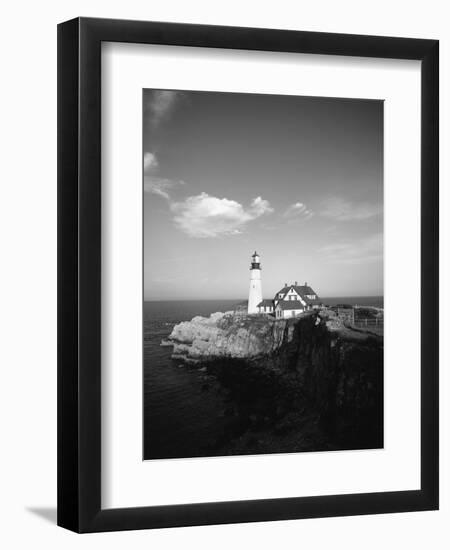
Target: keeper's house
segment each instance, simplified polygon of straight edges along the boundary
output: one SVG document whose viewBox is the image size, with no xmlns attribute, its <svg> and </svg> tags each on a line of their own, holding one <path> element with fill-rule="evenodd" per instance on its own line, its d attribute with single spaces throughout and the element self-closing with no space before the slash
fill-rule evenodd
<svg viewBox="0 0 450 550">
<path fill-rule="evenodd" d="M 317 309 L 322 307 L 322 303 L 320 299 L 313 289 L 307 283 L 300 285 L 296 282 L 290 286 L 285 283 L 284 287 L 277 292 L 273 300 L 263 300 L 257 305 L 259 313 L 274 314 L 277 319 L 284 318 L 293 317 L 306 311 L 313 309 Z"/>
</svg>

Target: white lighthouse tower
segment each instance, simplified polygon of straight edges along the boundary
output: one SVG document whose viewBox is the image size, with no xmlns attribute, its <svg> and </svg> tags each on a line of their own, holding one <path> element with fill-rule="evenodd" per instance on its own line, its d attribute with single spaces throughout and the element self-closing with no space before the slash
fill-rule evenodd
<svg viewBox="0 0 450 550">
<path fill-rule="evenodd" d="M 252 260 L 250 268 L 250 283 L 248 305 L 248 313 L 251 314 L 258 313 L 257 305 L 262 301 L 262 290 L 261 273 L 260 258 L 256 250 L 252 256 Z"/>
</svg>

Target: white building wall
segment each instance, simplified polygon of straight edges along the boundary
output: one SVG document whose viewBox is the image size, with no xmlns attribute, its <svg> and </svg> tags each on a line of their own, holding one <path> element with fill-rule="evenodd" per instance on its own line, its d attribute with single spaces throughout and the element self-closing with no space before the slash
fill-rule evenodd
<svg viewBox="0 0 450 550">
<path fill-rule="evenodd" d="M 283 310 L 279 308 L 276 309 L 276 315 L 275 313 L 276 318 L 291 318 L 300 314 L 304 312 L 303 308 L 299 309 L 289 310 Z"/>
<path fill-rule="evenodd" d="M 257 306 L 262 300 L 262 293 L 261 270 L 259 269 L 251 269 L 250 272 L 250 283 L 248 305 L 248 313 L 251 314 L 258 313 L 259 311 Z"/>
<path fill-rule="evenodd" d="M 303 312 L 303 309 L 299 309 L 297 310 L 283 310 L 284 318 L 290 318 L 295 316 Z"/>
</svg>

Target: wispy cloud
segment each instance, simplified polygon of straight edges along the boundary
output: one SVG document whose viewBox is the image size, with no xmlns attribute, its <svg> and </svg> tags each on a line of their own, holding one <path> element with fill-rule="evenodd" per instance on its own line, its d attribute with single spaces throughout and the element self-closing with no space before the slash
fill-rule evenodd
<svg viewBox="0 0 450 550">
<path fill-rule="evenodd" d="M 323 216 L 338 221 L 358 221 L 367 220 L 381 214 L 383 210 L 381 204 L 365 202 L 355 202 L 347 201 L 343 199 L 335 197 L 331 197 L 324 202 L 319 213 Z"/>
<path fill-rule="evenodd" d="M 157 127 L 163 122 L 168 119 L 180 101 L 183 96 L 183 93 L 178 91 L 164 90 L 153 90 L 147 92 L 145 108 L 146 112 L 149 117 L 148 121 L 153 128 Z"/>
<path fill-rule="evenodd" d="M 377 233 L 361 238 L 357 237 L 351 240 L 344 240 L 340 242 L 322 247 L 319 251 L 322 258 L 327 261 L 332 263 L 353 264 L 353 265 L 380 261 L 383 257 L 383 233 Z"/>
<path fill-rule="evenodd" d="M 288 207 L 284 213 L 283 216 L 293 222 L 303 220 L 301 221 L 306 221 L 313 217 L 314 213 L 306 207 L 306 205 L 300 202 L 296 202 Z"/>
<path fill-rule="evenodd" d="M 163 198 L 168 201 L 172 200 L 171 199 L 169 191 L 176 187 L 181 185 L 185 185 L 185 182 L 181 180 L 173 180 L 165 178 L 154 176 L 144 176 L 144 192 L 151 193 L 157 195 Z"/>
<path fill-rule="evenodd" d="M 247 223 L 273 211 L 268 201 L 258 197 L 253 200 L 247 209 L 237 201 L 224 198 L 218 198 L 203 192 L 199 195 L 188 197 L 184 201 L 171 203 L 171 211 L 173 212 L 175 225 L 182 231 L 191 237 L 200 238 L 209 238 L 228 235 L 241 234 Z"/>
<path fill-rule="evenodd" d="M 186 184 L 181 180 L 173 180 L 158 176 L 159 161 L 155 153 L 145 151 L 143 160 L 144 172 L 144 192 L 151 193 L 157 195 L 170 202 L 170 195 L 169 191 L 175 187 Z"/>
</svg>

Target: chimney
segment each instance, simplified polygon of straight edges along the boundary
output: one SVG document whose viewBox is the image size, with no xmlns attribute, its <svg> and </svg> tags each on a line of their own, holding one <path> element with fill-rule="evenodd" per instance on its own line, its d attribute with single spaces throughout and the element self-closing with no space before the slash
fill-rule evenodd
<svg viewBox="0 0 450 550">
<path fill-rule="evenodd" d="M 285 281 L 284 285 L 286 288 L 288 286 L 286 282 Z"/>
<path fill-rule="evenodd" d="M 304 286 L 307 286 L 307 282 L 306 283 L 305 281 Z"/>
<path fill-rule="evenodd" d="M 295 280 L 295 286 L 299 285 L 298 284 L 297 280 L 296 282 Z"/>
</svg>

